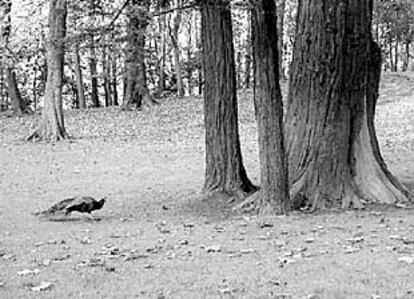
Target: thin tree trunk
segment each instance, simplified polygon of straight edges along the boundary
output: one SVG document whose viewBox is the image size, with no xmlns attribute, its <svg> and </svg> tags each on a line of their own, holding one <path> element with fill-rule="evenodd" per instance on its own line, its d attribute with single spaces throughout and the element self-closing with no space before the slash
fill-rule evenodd
<svg viewBox="0 0 414 299">
<path fill-rule="evenodd" d="M 407 40 L 405 43 L 405 53 L 406 51 L 405 56 L 406 56 L 405 65 L 404 71 L 408 71 L 409 70 L 410 60 L 410 45 L 411 41 Z"/>
<path fill-rule="evenodd" d="M 15 73 L 12 68 L 8 68 L 7 71 L 8 94 L 9 96 L 11 105 L 13 110 L 16 114 L 20 115 L 24 112 L 25 108 L 23 103 L 24 103 L 18 88 Z"/>
<path fill-rule="evenodd" d="M 193 16 L 193 14 L 191 11 L 190 19 L 188 23 L 188 29 L 187 33 L 188 37 L 187 56 L 187 61 L 190 62 L 192 58 L 192 54 L 191 52 L 193 47 L 192 42 L 193 28 L 192 24 L 193 24 L 192 20 Z M 192 88 L 193 87 L 192 80 L 193 67 L 189 64 L 187 67 L 188 87 L 188 92 L 189 96 L 192 96 Z"/>
<path fill-rule="evenodd" d="M 395 72 L 394 62 L 393 53 L 392 41 L 393 40 L 389 39 L 389 52 L 390 68 L 391 72 Z"/>
<path fill-rule="evenodd" d="M 62 98 L 63 73 L 64 61 L 64 40 L 66 32 L 67 0 L 51 0 L 49 6 L 49 38 L 47 44 L 47 57 L 48 71 L 44 104 L 41 121 L 38 128 L 26 139 L 33 140 L 57 141 L 68 137 L 64 125 L 63 107 Z"/>
<path fill-rule="evenodd" d="M 182 74 L 182 69 L 180 55 L 180 50 L 178 40 L 178 36 L 181 20 L 182 18 L 180 10 L 176 10 L 172 17 L 172 26 L 169 27 L 171 42 L 173 47 L 174 65 L 177 81 L 177 92 L 180 97 L 184 96 L 184 88 Z M 175 7 L 178 8 L 181 4 L 181 0 L 175 0 Z"/>
<path fill-rule="evenodd" d="M 229 6 L 225 1 L 219 0 L 205 1 L 201 5 L 202 26 L 203 62 L 205 84 L 204 85 L 204 105 L 206 137 L 206 160 L 205 181 L 203 190 L 208 193 L 215 192 L 221 192 L 238 197 L 243 197 L 256 189 L 247 176 L 242 160 L 238 128 L 238 121 L 235 66 L 231 15 Z"/>
<path fill-rule="evenodd" d="M 80 51 L 78 42 L 75 42 L 74 57 L 76 83 L 78 100 L 80 109 L 85 109 L 86 107 L 85 93 L 84 91 L 83 78 L 80 59 Z"/>
<path fill-rule="evenodd" d="M 97 62 L 95 44 L 95 39 L 93 35 L 91 35 L 90 54 L 90 59 L 89 63 L 91 79 L 91 93 L 92 107 L 97 108 L 101 107 L 100 106 L 99 96 L 98 89 L 98 81 L 97 66 Z"/>
<path fill-rule="evenodd" d="M 23 113 L 26 109 L 25 104 L 18 89 L 16 77 L 11 61 L 4 60 L 5 65 L 8 91 L 8 94 L 13 112 L 19 115 Z M 0 3 L 0 39 L 0 43 L 4 48 L 8 47 L 11 29 L 11 16 L 12 0 L 5 0 Z"/>
<path fill-rule="evenodd" d="M 379 75 L 372 76 L 380 73 L 379 55 L 372 42 L 371 32 L 372 0 L 304 0 L 298 3 L 298 22 L 289 87 L 288 108 L 285 127 L 289 157 L 289 172 L 293 202 L 298 197 L 304 197 L 311 209 L 339 207 L 346 208 L 352 207 L 359 208 L 366 202 L 392 203 L 406 201 L 408 194 L 389 173 L 384 163 L 380 159 L 373 123 L 375 106 L 372 99 L 377 97 Z M 368 82 L 372 89 L 367 90 Z"/>
<path fill-rule="evenodd" d="M 166 50 L 166 45 L 165 26 L 165 15 L 161 15 L 159 18 L 160 38 L 161 36 L 160 43 L 160 60 L 158 65 L 159 67 L 159 73 L 158 90 L 158 94 L 161 96 L 165 89 L 165 70 Z"/>
<path fill-rule="evenodd" d="M 113 105 L 112 93 L 110 79 L 111 76 L 110 73 L 111 64 L 109 51 L 108 46 L 107 47 L 106 44 L 102 50 L 102 57 L 103 77 L 103 83 L 105 99 L 105 106 L 108 107 Z"/>
<path fill-rule="evenodd" d="M 7 110 L 7 103 L 6 98 L 4 92 L 4 72 L 3 67 L 0 63 L 0 112 Z"/>
<path fill-rule="evenodd" d="M 111 61 L 111 82 L 113 94 L 113 104 L 114 106 L 118 106 L 119 105 L 118 94 L 117 72 L 117 58 L 118 57 L 114 56 Z"/>
<path fill-rule="evenodd" d="M 262 213 L 266 213 L 285 214 L 291 210 L 291 206 L 289 195 L 287 164 L 285 154 L 283 132 L 283 117 L 282 96 L 279 82 L 278 49 L 276 25 L 276 9 L 274 0 L 260 0 L 253 5 L 252 14 L 253 60 L 254 72 L 254 98 L 256 117 L 258 124 L 259 149 L 261 176 L 261 188 L 256 194 L 252 196 L 254 205 Z"/>
<path fill-rule="evenodd" d="M 398 72 L 398 63 L 399 51 L 398 47 L 399 45 L 398 41 L 396 41 L 394 47 L 394 72 Z"/>
</svg>

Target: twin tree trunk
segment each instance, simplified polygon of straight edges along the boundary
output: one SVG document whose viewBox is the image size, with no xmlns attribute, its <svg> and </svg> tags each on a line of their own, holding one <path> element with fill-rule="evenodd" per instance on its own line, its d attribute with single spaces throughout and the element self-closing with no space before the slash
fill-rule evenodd
<svg viewBox="0 0 414 299">
<path fill-rule="evenodd" d="M 42 118 L 38 128 L 26 139 L 31 140 L 57 141 L 68 137 L 64 127 L 64 122 L 62 102 L 62 85 L 64 61 L 64 40 L 66 32 L 67 0 L 51 0 L 49 6 L 49 39 L 47 45 L 47 60 L 48 70 Z"/>
<path fill-rule="evenodd" d="M 243 197 L 256 189 L 248 178 L 242 162 L 242 158 L 239 139 L 235 67 L 231 13 L 228 4 L 221 0 L 213 0 L 209 1 L 200 1 L 201 7 L 203 62 L 205 80 L 204 87 L 204 108 L 206 136 L 206 167 L 204 189 L 206 193 L 220 192 Z"/>
<path fill-rule="evenodd" d="M 311 209 L 339 207 L 362 207 L 364 202 L 392 203 L 406 201 L 409 194 L 404 189 L 389 172 L 380 154 L 374 126 L 374 114 L 381 68 L 380 51 L 372 41 L 371 28 L 372 0 L 301 0 L 298 9 L 298 23 L 291 69 L 287 114 L 285 126 L 289 159 L 289 173 L 292 195 L 306 198 Z"/>
<path fill-rule="evenodd" d="M 276 19 L 276 9 L 274 0 L 259 0 L 254 6 L 252 12 L 253 61 L 254 69 L 254 99 L 256 115 L 258 126 L 259 148 L 261 179 L 261 187 L 258 193 L 253 198 L 257 200 L 256 204 L 260 212 L 267 213 L 284 214 L 291 210 L 291 206 L 289 195 L 288 178 L 283 136 L 283 114 L 282 97 L 279 82 L 278 42 Z"/>
</svg>

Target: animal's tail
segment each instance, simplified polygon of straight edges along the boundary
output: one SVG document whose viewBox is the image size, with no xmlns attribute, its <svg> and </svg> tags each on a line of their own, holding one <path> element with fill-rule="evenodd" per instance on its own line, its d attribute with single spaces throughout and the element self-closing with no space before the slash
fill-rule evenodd
<svg viewBox="0 0 414 299">
<path fill-rule="evenodd" d="M 53 213 L 50 212 L 52 211 L 46 210 L 42 211 L 37 211 L 33 213 L 32 214 L 32 215 L 37 216 L 49 216 L 53 214 Z"/>
</svg>

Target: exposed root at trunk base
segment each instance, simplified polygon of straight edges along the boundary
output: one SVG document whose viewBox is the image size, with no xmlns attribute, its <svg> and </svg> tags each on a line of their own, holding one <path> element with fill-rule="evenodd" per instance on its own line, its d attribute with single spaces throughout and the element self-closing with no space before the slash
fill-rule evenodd
<svg viewBox="0 0 414 299">
<path fill-rule="evenodd" d="M 292 202 L 290 207 L 288 209 L 284 209 L 281 207 L 276 207 L 272 205 L 269 201 L 264 199 L 262 194 L 259 189 L 258 191 L 252 194 L 245 199 L 241 202 L 235 205 L 232 209 L 235 212 L 240 213 L 244 213 L 266 215 L 281 215 L 291 211 L 292 210 L 299 210 L 304 207 L 305 202 L 303 201 L 304 197 L 295 197 Z"/>
<path fill-rule="evenodd" d="M 28 136 L 25 139 L 26 141 L 39 142 L 43 141 L 48 142 L 55 142 L 63 140 L 69 139 L 69 136 L 65 133 L 61 133 L 63 132 L 53 134 L 47 130 L 45 130 L 38 128 Z"/>
<path fill-rule="evenodd" d="M 138 110 L 142 110 L 145 107 L 151 107 L 156 106 L 161 104 L 151 96 L 150 95 L 146 95 L 144 96 L 143 97 L 141 103 L 125 103 L 121 105 L 121 110 L 126 111 Z"/>
<path fill-rule="evenodd" d="M 314 212 L 318 210 L 335 209 L 363 209 L 366 202 L 366 198 L 361 193 L 351 179 L 346 176 L 329 180 L 322 181 L 320 176 L 312 172 L 310 168 L 308 173 L 304 173 L 300 179 L 293 184 L 290 191 L 294 210 L 298 208 L 310 212 Z"/>
</svg>

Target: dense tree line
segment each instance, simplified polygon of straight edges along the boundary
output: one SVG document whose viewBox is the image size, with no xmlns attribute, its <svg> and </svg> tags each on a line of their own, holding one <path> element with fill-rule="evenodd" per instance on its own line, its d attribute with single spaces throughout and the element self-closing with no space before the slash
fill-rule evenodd
<svg viewBox="0 0 414 299">
<path fill-rule="evenodd" d="M 17 38 L 12 45 L 10 39 L 13 33 L 13 6 L 20 1 L 0 1 L 2 12 L 2 43 L 1 103 L 3 108 L 11 106 L 16 113 L 23 113 L 29 106 L 37 107 L 39 98 L 43 98 L 42 120 L 39 126 L 27 139 L 57 141 L 68 137 L 64 124 L 63 108 L 81 108 L 120 105 L 127 110 L 158 103 L 155 98 L 169 92 L 182 96 L 203 93 L 206 137 L 206 166 L 204 190 L 207 194 L 224 193 L 243 200 L 240 207 L 275 213 L 286 213 L 293 209 L 306 208 L 311 210 L 336 207 L 362 207 L 364 202 L 397 203 L 412 197 L 388 170 L 381 156 L 375 132 L 374 119 L 381 70 L 409 71 L 413 33 L 413 3 L 403 0 L 376 1 L 370 0 L 301 0 L 297 3 L 289 0 L 228 1 L 224 0 L 190 1 L 101 1 L 91 0 L 72 3 L 66 0 L 49 0 L 48 5 L 48 23 L 40 27 L 39 37 L 33 47 L 20 46 Z M 238 131 L 237 88 L 251 88 L 255 91 L 253 97 L 258 128 L 261 177 L 260 188 L 252 184 L 244 167 Z M 288 78 L 290 83 L 284 124 L 282 95 L 279 81 Z M 31 67 L 34 72 L 18 85 L 18 67 Z M 20 66 L 23 60 L 28 66 Z M 19 87 L 26 91 L 20 94 Z"/>
</svg>

